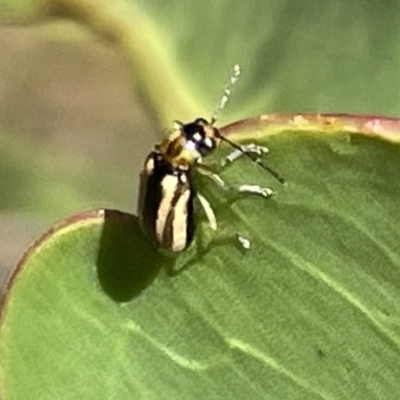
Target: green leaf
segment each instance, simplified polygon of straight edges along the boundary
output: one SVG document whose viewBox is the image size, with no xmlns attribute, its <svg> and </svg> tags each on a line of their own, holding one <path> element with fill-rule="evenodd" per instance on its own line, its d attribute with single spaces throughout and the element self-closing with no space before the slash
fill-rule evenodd
<svg viewBox="0 0 400 400">
<path fill-rule="evenodd" d="M 46 0 L 15 0 L 11 1 L 7 0 L 0 0 L 0 20 L 1 22 L 13 20 L 30 20 L 36 12 L 38 8 L 44 5 Z"/>
<path fill-rule="evenodd" d="M 338 0 L 317 8 L 314 0 L 292 1 L 251 0 L 245 3 L 220 0 L 216 1 L 80 0 L 17 0 L 0 0 L 0 19 L 5 9 L 26 10 L 21 14 L 42 17 L 34 26 L 10 29 L 15 48 L 5 49 L 4 84 L 3 110 L 0 117 L 8 134 L 18 146 L 24 147 L 23 135 L 38 141 L 24 158 L 16 159 L 4 166 L 5 174 L 0 179 L 7 197 L 7 209 L 40 214 L 40 218 L 49 221 L 82 209 L 104 207 L 134 209 L 132 194 L 141 161 L 153 142 L 148 136 L 160 137 L 174 119 L 187 121 L 200 115 L 208 118 L 218 102 L 233 65 L 241 64 L 243 72 L 228 105 L 219 117 L 219 124 L 267 112 L 289 111 L 304 112 L 340 111 L 347 112 L 398 115 L 400 108 L 399 90 L 394 83 L 400 80 L 400 61 L 397 38 L 399 33 L 399 6 L 396 1 L 375 2 Z M 129 102 L 128 95 L 120 86 L 142 94 L 141 100 L 147 105 L 149 124 L 128 115 L 139 115 L 142 106 Z M 128 60 L 132 79 L 125 82 L 113 79 L 126 73 L 114 51 Z M 7 171 L 24 169 L 23 182 L 11 181 Z M 3 154 L 13 152 L 16 146 L 6 147 L 1 136 Z M 88 27 L 107 40 L 100 40 L 87 33 Z M 9 44 L 8 28 L 3 28 L 4 42 Z M 78 152 L 65 145 L 67 141 L 83 151 Z M 73 19 L 79 23 L 72 23 L 53 16 Z M 51 135 L 45 144 L 42 139 L 45 135 Z M 109 101 L 104 101 L 104 93 L 109 93 Z M 32 168 L 32 157 L 38 167 Z M 163 129 L 155 129 L 157 122 Z"/>
<path fill-rule="evenodd" d="M 121 175 L 121 167 L 128 171 L 132 168 L 129 158 L 133 152 L 128 147 L 122 161 L 117 164 L 122 155 L 118 150 L 108 148 L 109 144 L 105 139 L 102 150 L 90 149 L 90 145 L 81 143 L 82 147 L 86 146 L 83 156 L 77 155 L 78 143 L 71 149 L 62 149 L 60 145 L 53 145 L 44 139 L 39 141 L 23 135 L 17 136 L 0 128 L 0 186 L 4 188 L 0 201 L 0 208 L 6 212 L 18 210 L 34 214 L 37 219 L 49 223 L 58 217 L 61 210 L 69 214 L 93 204 L 106 204 L 119 203 L 118 198 L 125 198 L 125 205 L 132 207 L 133 196 L 124 196 L 126 191 L 133 186 L 132 181 L 134 177 L 130 174 Z M 135 141 L 130 132 L 120 135 L 120 139 L 133 146 Z M 115 143 L 115 139 L 110 138 L 109 143 Z M 141 160 L 137 159 L 137 166 L 141 165 Z"/>
<path fill-rule="evenodd" d="M 400 182 L 396 178 L 400 165 L 399 122 L 394 120 L 324 116 L 284 116 L 271 115 L 230 125 L 223 132 L 246 141 L 255 139 L 271 149 L 265 161 L 288 180 L 286 188 L 243 157 L 223 172 L 223 177 L 232 184 L 250 183 L 273 187 L 278 195 L 270 199 L 242 198 L 228 206 L 226 197 L 211 184 L 203 188 L 215 208 L 222 234 L 240 233 L 251 240 L 251 249 L 245 254 L 231 245 L 211 246 L 200 258 L 194 245 L 175 262 L 159 256 L 140 234 L 134 218 L 114 212 L 100 212 L 77 216 L 49 232 L 33 246 L 22 261 L 3 300 L 0 330 L 0 392 L 2 400 L 71 399 L 245 399 L 393 399 L 399 394 L 400 304 L 399 206 Z M 222 148 L 213 160 L 218 160 L 230 149 Z"/>
<path fill-rule="evenodd" d="M 399 32 L 400 7 L 396 1 L 374 2 L 338 0 L 317 8 L 314 0 L 292 1 L 275 1 L 251 0 L 245 3 L 227 0 L 211 1 L 199 1 L 171 0 L 167 2 L 140 0 L 117 0 L 112 2 L 95 0 L 63 0 L 63 10 L 107 37 L 112 37 L 120 44 L 131 63 L 136 85 L 163 126 L 168 126 L 170 120 L 192 118 L 202 114 L 207 117 L 215 106 L 233 65 L 240 64 L 243 68 L 243 78 L 229 107 L 221 118 L 225 121 L 242 118 L 266 112 L 333 112 L 384 114 L 398 115 L 400 107 L 398 89 L 393 83 L 399 79 L 400 59 L 396 38 Z"/>
</svg>

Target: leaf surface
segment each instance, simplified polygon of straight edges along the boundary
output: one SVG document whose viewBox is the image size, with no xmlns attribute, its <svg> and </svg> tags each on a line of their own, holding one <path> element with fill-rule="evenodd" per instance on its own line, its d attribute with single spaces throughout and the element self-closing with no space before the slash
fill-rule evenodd
<svg viewBox="0 0 400 400">
<path fill-rule="evenodd" d="M 134 218 L 115 212 L 95 212 L 67 221 L 36 243 L 22 261 L 5 295 L 0 328 L 0 368 L 2 400 L 65 399 L 177 398 L 192 399 L 395 399 L 400 389 L 398 377 L 400 345 L 400 256 L 398 250 L 400 235 L 398 227 L 400 184 L 395 177 L 400 165 L 397 122 L 393 120 L 338 118 L 265 116 L 226 127 L 223 131 L 248 142 L 255 139 L 271 149 L 265 161 L 285 177 L 289 185 L 285 187 L 243 157 L 223 172 L 222 177 L 232 184 L 250 183 L 273 187 L 278 195 L 270 199 L 242 198 L 229 205 L 221 191 L 209 183 L 202 188 L 214 207 L 220 224 L 220 230 L 228 235 L 237 232 L 250 239 L 252 249 L 244 254 L 232 245 L 212 246 L 199 257 L 195 244 L 177 260 L 170 261 L 156 254 L 139 232 Z M 222 147 L 213 160 L 218 162 L 229 149 Z M 367 135 L 384 133 L 392 142 Z"/>
</svg>

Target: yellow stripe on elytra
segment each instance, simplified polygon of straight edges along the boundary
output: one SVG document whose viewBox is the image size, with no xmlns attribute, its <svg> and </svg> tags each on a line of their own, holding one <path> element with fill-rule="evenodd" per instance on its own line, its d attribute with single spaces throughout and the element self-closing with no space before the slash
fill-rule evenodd
<svg viewBox="0 0 400 400">
<path fill-rule="evenodd" d="M 172 202 L 175 196 L 176 190 L 178 186 L 179 180 L 177 176 L 170 175 L 166 175 L 163 179 L 161 183 L 162 191 L 161 198 L 157 212 L 157 216 L 155 229 L 156 233 L 157 240 L 161 243 L 163 242 L 163 237 L 167 221 L 168 216 L 171 211 L 172 206 Z"/>
</svg>

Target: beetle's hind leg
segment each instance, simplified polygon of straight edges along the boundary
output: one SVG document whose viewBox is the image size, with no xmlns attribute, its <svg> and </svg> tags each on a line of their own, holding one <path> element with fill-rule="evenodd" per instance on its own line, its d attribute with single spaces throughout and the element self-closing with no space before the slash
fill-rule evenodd
<svg viewBox="0 0 400 400">
<path fill-rule="evenodd" d="M 218 230 L 218 226 L 216 217 L 213 209 L 211 205 L 207 199 L 201 194 L 197 194 L 197 197 L 202 207 L 201 207 L 206 217 L 209 226 L 213 232 L 211 239 L 207 245 L 205 244 L 206 242 L 204 233 L 203 229 L 199 229 L 197 233 L 197 250 L 199 254 L 203 255 L 208 252 L 211 248 L 215 246 L 219 246 L 228 244 L 232 244 L 236 247 L 241 251 L 244 252 L 250 249 L 251 245 L 249 240 L 236 232 L 234 235 L 227 235 Z"/>
<path fill-rule="evenodd" d="M 195 215 L 197 225 L 201 225 L 196 230 L 194 241 L 196 256 L 191 258 L 185 262 L 179 268 L 175 269 L 175 267 L 168 268 L 167 274 L 171 276 L 176 276 L 186 271 L 196 264 L 196 261 L 203 257 L 216 247 L 228 245 L 233 246 L 243 254 L 244 254 L 250 249 L 251 245 L 250 241 L 248 239 L 237 233 L 228 235 L 218 228 L 217 220 L 213 208 L 207 199 L 197 192 L 196 201 L 202 206 L 196 208 L 202 211 L 203 217 L 205 216 L 206 221 L 204 224 L 204 218 L 200 218 L 200 215 Z M 207 229 L 204 229 L 204 225 L 208 225 L 212 232 L 207 235 Z"/>
<path fill-rule="evenodd" d="M 197 197 L 201 205 L 210 227 L 213 231 L 217 231 L 218 227 L 217 224 L 217 220 L 213 209 L 211 205 L 207 199 L 202 195 L 197 193 Z"/>
</svg>

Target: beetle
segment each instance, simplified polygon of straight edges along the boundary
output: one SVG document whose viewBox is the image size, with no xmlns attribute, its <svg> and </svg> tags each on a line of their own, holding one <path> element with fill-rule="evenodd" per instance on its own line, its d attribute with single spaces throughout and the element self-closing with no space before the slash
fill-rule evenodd
<svg viewBox="0 0 400 400">
<path fill-rule="evenodd" d="M 234 188 L 229 186 L 203 162 L 203 159 L 215 150 L 221 141 L 228 143 L 235 150 L 225 158 L 226 164 L 233 162 L 243 154 L 283 183 L 285 182 L 277 173 L 260 160 L 260 155 L 268 152 L 267 148 L 253 144 L 241 146 L 231 141 L 222 135 L 218 128 L 214 126 L 218 112 L 224 107 L 230 93 L 230 89 L 237 79 L 240 73 L 240 66 L 235 66 L 229 85 L 224 91 L 220 104 L 210 121 L 203 118 L 198 118 L 191 122 L 185 124 L 175 120 L 173 131 L 152 150 L 146 158 L 140 177 L 138 212 L 139 219 L 142 230 L 158 249 L 174 253 L 182 252 L 192 243 L 195 231 L 195 201 L 199 201 L 207 217 L 210 227 L 216 232 L 217 222 L 211 206 L 207 199 L 197 192 L 194 182 L 194 172 L 197 171 L 209 177 L 223 189 L 258 195 L 268 198 L 274 193 L 271 188 L 262 188 L 257 185 L 244 185 Z M 236 238 L 242 247 L 246 248 L 250 247 L 250 241 L 237 234 Z"/>
</svg>

